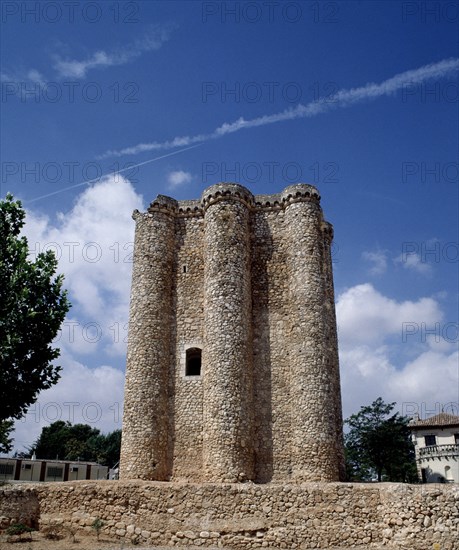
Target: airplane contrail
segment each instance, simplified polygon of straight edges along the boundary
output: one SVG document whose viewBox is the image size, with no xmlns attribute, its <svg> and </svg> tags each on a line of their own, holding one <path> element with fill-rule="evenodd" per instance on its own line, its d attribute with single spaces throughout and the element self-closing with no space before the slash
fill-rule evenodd
<svg viewBox="0 0 459 550">
<path fill-rule="evenodd" d="M 295 107 L 273 114 L 247 120 L 242 117 L 231 123 L 224 123 L 210 133 L 191 136 L 180 136 L 168 141 L 143 143 L 117 150 L 109 150 L 96 158 L 100 159 L 130 155 L 135 155 L 146 151 L 174 149 L 174 148 L 199 144 L 245 129 L 267 125 L 288 120 L 303 118 L 310 118 L 334 109 L 347 107 L 366 100 L 373 100 L 383 96 L 392 95 L 404 87 L 418 85 L 426 81 L 440 79 L 459 70 L 459 58 L 450 58 L 398 74 L 380 83 L 368 83 L 364 86 L 355 88 L 339 90 L 333 97 L 320 98 L 305 105 L 299 104 Z"/>
<path fill-rule="evenodd" d="M 140 166 L 151 163 L 170 156 L 176 155 L 183 152 L 200 146 L 200 144 L 196 144 L 158 157 L 153 158 L 125 168 L 104 174 L 93 179 L 84 181 L 58 190 L 23 202 L 26 204 L 32 203 L 42 199 L 50 197 L 64 192 L 81 186 L 88 185 L 92 183 L 97 183 L 103 178 L 107 177 L 113 174 L 116 174 L 131 170 Z"/>
</svg>

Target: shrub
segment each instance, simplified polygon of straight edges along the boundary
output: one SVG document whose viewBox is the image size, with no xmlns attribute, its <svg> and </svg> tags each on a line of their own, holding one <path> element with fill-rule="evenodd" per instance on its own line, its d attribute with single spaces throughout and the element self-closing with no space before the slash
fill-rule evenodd
<svg viewBox="0 0 459 550">
<path fill-rule="evenodd" d="M 5 532 L 8 536 L 8 542 L 16 542 L 28 540 L 32 540 L 31 537 L 31 533 L 34 529 L 24 524 L 20 523 L 16 523 L 7 528 Z M 26 537 L 22 537 L 25 533 Z"/>
<path fill-rule="evenodd" d="M 96 532 L 96 536 L 98 541 L 99 540 L 100 532 L 103 526 L 104 526 L 104 522 L 99 518 L 96 518 L 92 524 L 91 526 Z"/>
</svg>

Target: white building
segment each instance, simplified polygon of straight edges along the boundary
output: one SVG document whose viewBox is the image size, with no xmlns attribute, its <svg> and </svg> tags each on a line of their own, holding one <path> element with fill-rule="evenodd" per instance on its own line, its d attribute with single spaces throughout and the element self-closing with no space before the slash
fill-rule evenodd
<svg viewBox="0 0 459 550">
<path fill-rule="evenodd" d="M 409 424 L 415 449 L 416 459 L 419 475 L 423 483 L 459 483 L 459 416 L 442 412 L 430 418 L 422 420 L 416 419 Z"/>
<path fill-rule="evenodd" d="M 87 462 L 56 460 L 28 459 L 0 458 L 0 481 L 32 481 L 36 482 L 43 481 L 68 481 L 93 479 L 106 479 L 108 474 L 108 467 L 91 462 Z"/>
</svg>

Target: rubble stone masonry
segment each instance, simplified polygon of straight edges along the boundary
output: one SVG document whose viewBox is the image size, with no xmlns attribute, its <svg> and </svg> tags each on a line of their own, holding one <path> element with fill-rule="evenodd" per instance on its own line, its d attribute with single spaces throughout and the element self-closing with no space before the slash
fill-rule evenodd
<svg viewBox="0 0 459 550">
<path fill-rule="evenodd" d="M 121 479 L 143 479 L 163 481 L 220 482 L 339 481 L 343 473 L 342 420 L 331 255 L 332 226 L 324 221 L 317 189 L 307 184 L 291 185 L 278 195 L 254 195 L 242 185 L 221 182 L 206 189 L 199 200 L 179 201 L 159 195 L 145 213 L 134 212 L 136 225 L 120 474 Z M 190 353 L 201 361 L 200 372 L 187 372 Z"/>
<path fill-rule="evenodd" d="M 52 525 L 62 529 L 62 533 L 68 536 L 69 529 L 95 535 L 91 525 L 98 517 L 103 523 L 101 534 L 104 538 L 137 544 L 142 547 L 225 548 L 236 550 L 259 548 L 286 549 L 331 549 L 358 548 L 365 550 L 388 548 L 412 550 L 457 550 L 459 526 L 459 488 L 458 484 L 442 485 L 410 485 L 386 483 L 365 484 L 331 483 L 254 484 L 250 483 L 227 484 L 150 482 L 138 481 L 85 481 L 33 484 L 10 484 L 0 487 L 0 529 L 17 522 L 31 524 L 40 529 Z M 61 544 L 65 549 L 66 538 Z"/>
</svg>

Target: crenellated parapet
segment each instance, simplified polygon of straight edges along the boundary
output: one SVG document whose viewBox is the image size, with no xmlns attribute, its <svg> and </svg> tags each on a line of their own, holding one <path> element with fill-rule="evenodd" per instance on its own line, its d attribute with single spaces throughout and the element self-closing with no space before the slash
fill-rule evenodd
<svg viewBox="0 0 459 550">
<path fill-rule="evenodd" d="M 281 194 L 281 198 L 282 202 L 286 205 L 290 204 L 294 202 L 314 202 L 318 204 L 320 203 L 320 195 L 316 187 L 311 185 L 307 184 L 298 183 L 298 184 L 291 185 L 285 188 Z"/>
<path fill-rule="evenodd" d="M 248 209 L 252 209 L 254 205 L 254 196 L 248 189 L 241 185 L 236 183 L 219 183 L 209 187 L 202 193 L 201 200 L 202 206 L 205 212 L 211 204 L 212 205 L 223 200 L 229 200 L 238 201 L 245 205 Z"/>
<path fill-rule="evenodd" d="M 173 216 L 177 214 L 178 208 L 178 201 L 174 199 L 167 196 L 162 195 L 158 195 L 156 199 L 152 201 L 148 208 L 148 213 L 158 212 L 162 212 Z"/>
<path fill-rule="evenodd" d="M 161 212 L 176 217 L 202 217 L 210 205 L 229 199 L 241 202 L 252 212 L 259 210 L 284 210 L 291 204 L 298 202 L 310 202 L 320 205 L 320 195 L 316 187 L 301 183 L 286 187 L 280 194 L 270 194 L 254 195 L 245 187 L 237 183 L 227 182 L 223 182 L 213 185 L 204 190 L 200 200 L 178 200 L 159 194 L 156 199 L 151 202 L 147 210 L 148 213 Z M 143 214 L 136 210 L 133 214 L 134 219 Z"/>
<path fill-rule="evenodd" d="M 181 218 L 184 217 L 203 217 L 203 209 L 200 200 L 183 200 L 179 202 L 177 216 Z"/>
</svg>

